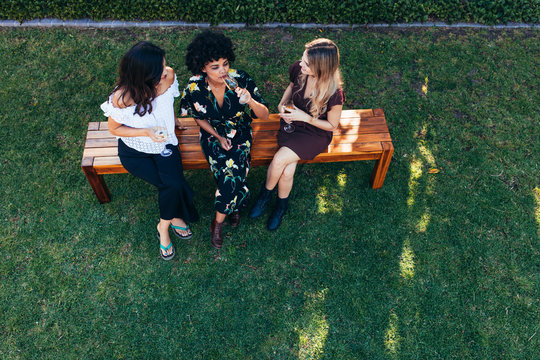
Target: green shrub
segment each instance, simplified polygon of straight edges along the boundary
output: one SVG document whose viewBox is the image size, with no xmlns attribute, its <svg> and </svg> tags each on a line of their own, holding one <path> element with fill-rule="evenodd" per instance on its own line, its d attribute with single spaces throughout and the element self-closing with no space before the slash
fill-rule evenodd
<svg viewBox="0 0 540 360">
<path fill-rule="evenodd" d="M 540 0 L 363 0 L 290 0 L 286 1 L 274 0 L 186 0 L 182 1 L 166 0 L 133 0 L 122 2 L 103 0 L 88 1 L 82 0 L 3 0 L 0 5 L 0 19 L 24 20 L 43 18 L 76 19 L 87 18 L 95 20 L 110 19 L 132 21 L 163 21 L 209 22 L 213 24 L 228 23 L 241 23 L 256 24 L 276 22 L 287 23 L 343 23 L 356 24 L 436 21 L 457 22 L 473 22 L 487 24 L 496 24 L 512 22 L 538 23 L 540 8 Z"/>
</svg>

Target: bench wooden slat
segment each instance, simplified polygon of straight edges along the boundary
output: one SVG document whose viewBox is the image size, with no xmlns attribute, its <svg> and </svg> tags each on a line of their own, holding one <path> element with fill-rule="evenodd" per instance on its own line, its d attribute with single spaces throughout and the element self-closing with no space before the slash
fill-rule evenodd
<svg viewBox="0 0 540 360">
<path fill-rule="evenodd" d="M 358 110 L 344 110 L 338 127 L 334 132 L 334 136 L 332 142 L 325 151 L 312 160 L 300 161 L 300 163 L 317 163 L 368 160 L 376 160 L 371 179 L 372 188 L 376 189 L 382 186 L 394 149 L 382 109 L 360 109 Z M 117 138 L 109 133 L 107 121 L 89 122 L 81 166 L 100 202 L 110 202 L 110 193 L 103 178 L 104 174 L 115 174 L 128 173 L 121 164 L 117 154 Z M 280 119 L 278 114 L 270 114 L 268 120 L 254 119 L 252 123 L 253 135 L 253 141 L 251 154 L 252 159 L 251 166 L 268 165 L 278 149 L 276 138 L 279 128 Z M 209 166 L 201 150 L 199 139 L 199 126 L 193 118 L 181 118 L 184 129 L 175 129 L 182 155 L 183 169 L 207 169 Z"/>
<path fill-rule="evenodd" d="M 108 147 L 113 147 L 117 146 L 118 142 L 116 138 L 107 138 L 103 139 L 87 139 L 85 143 L 85 148 L 89 148 Z"/>
<path fill-rule="evenodd" d="M 98 139 L 111 138 L 115 138 L 114 136 L 110 134 L 108 130 L 99 130 L 95 131 L 89 131 L 87 135 L 87 139 Z"/>
<path fill-rule="evenodd" d="M 100 158 L 98 157 L 117 156 L 118 154 L 118 148 L 116 147 L 104 147 L 100 148 L 89 148 L 85 149 L 83 153 L 83 157 L 93 157 Z"/>
<path fill-rule="evenodd" d="M 99 128 L 100 122 L 90 122 L 88 126 L 88 131 L 98 130 Z"/>
</svg>

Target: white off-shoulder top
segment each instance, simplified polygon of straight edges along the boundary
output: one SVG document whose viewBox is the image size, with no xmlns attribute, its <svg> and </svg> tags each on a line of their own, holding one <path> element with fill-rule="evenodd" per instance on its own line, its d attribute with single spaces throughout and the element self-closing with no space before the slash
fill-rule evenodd
<svg viewBox="0 0 540 360">
<path fill-rule="evenodd" d="M 173 84 L 162 94 L 156 97 L 152 102 L 152 113 L 147 113 L 143 116 L 134 113 L 135 109 L 135 105 L 124 108 L 117 108 L 112 104 L 113 95 L 111 94 L 108 100 L 100 105 L 106 117 L 110 117 L 117 122 L 129 127 L 136 128 L 148 128 L 156 126 L 165 128 L 167 129 L 168 137 L 166 141 L 161 143 L 155 142 L 149 137 L 145 136 L 129 137 L 117 137 L 123 141 L 126 145 L 134 149 L 145 153 L 154 154 L 160 153 L 166 144 L 177 146 L 178 141 L 174 131 L 175 127 L 174 98 L 180 96 L 178 81 L 176 75 Z"/>
</svg>

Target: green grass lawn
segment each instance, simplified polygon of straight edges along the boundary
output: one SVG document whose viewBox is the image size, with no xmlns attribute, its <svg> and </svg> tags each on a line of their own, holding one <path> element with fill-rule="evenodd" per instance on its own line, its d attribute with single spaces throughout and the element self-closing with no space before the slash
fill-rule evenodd
<svg viewBox="0 0 540 360">
<path fill-rule="evenodd" d="M 213 214 L 214 183 L 209 170 L 186 171 L 202 220 L 192 225 L 195 236 L 187 242 L 174 241 L 178 253 L 171 263 L 160 260 L 155 232 L 158 215 L 156 190 L 131 175 L 107 175 L 113 202 L 99 205 L 79 165 L 88 121 L 105 120 L 99 107 L 112 89 L 120 56 L 136 41 L 147 39 L 167 49 L 167 60 L 183 83 L 188 77 L 183 60 L 185 47 L 197 31 L 180 29 L 82 30 L 70 29 L 0 29 L 0 185 L 0 359 L 47 358 L 96 359 L 123 358 L 228 359 L 531 359 L 539 357 L 540 219 L 540 35 L 538 31 L 432 30 L 226 30 L 237 46 L 236 66 L 253 75 L 273 113 L 288 81 L 287 67 L 302 54 L 303 44 L 317 36 L 331 37 L 340 46 L 347 101 L 344 108 L 384 108 L 396 149 L 383 189 L 373 190 L 368 186 L 373 162 L 300 165 L 298 169 L 289 212 L 279 231 L 268 233 L 265 220 L 244 220 L 237 230 L 226 227 L 224 248 L 219 253 L 210 246 L 208 226 Z M 250 187 L 257 192 L 267 170 L 260 166 L 249 173 Z"/>
</svg>

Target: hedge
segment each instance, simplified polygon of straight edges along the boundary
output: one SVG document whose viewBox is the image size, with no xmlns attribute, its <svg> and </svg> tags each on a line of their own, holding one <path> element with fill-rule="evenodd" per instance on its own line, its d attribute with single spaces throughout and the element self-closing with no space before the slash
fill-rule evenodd
<svg viewBox="0 0 540 360">
<path fill-rule="evenodd" d="M 282 23 L 342 23 L 355 24 L 378 23 L 399 23 L 432 21 L 457 22 L 472 22 L 484 24 L 501 24 L 514 22 L 538 24 L 540 9 L 540 0 L 306 0 L 167 0 L 127 0 L 123 1 L 99 0 L 1 0 L 0 5 L 0 18 L 22 21 L 32 19 L 52 18 L 65 19 L 121 20 L 128 21 L 175 21 L 221 23 L 238 23 L 257 24 L 277 22 Z"/>
</svg>

